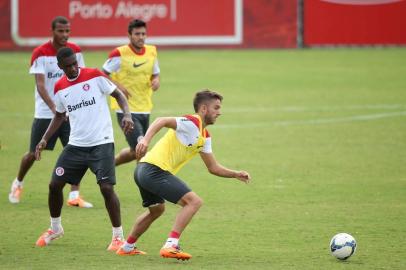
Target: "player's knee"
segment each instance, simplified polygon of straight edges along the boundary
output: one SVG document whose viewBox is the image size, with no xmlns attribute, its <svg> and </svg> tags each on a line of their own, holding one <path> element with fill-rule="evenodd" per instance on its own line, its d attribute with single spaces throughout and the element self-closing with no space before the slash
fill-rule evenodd
<svg viewBox="0 0 406 270">
<path fill-rule="evenodd" d="M 100 190 L 102 194 L 104 197 L 108 197 L 114 195 L 114 190 L 113 185 L 109 184 L 100 184 Z"/>
<path fill-rule="evenodd" d="M 149 207 L 150 216 L 154 219 L 156 219 L 162 215 L 164 213 L 165 209 L 165 205 L 163 204 L 159 204 L 152 207 Z"/>
<path fill-rule="evenodd" d="M 180 201 L 180 203 L 182 206 L 186 206 L 187 205 L 192 207 L 195 208 L 196 211 L 202 206 L 203 202 L 203 201 L 197 194 L 193 192 L 190 192 L 185 195 L 184 195 Z"/>
<path fill-rule="evenodd" d="M 49 184 L 49 191 L 52 193 L 61 192 L 65 184 L 61 181 L 51 181 Z"/>
<path fill-rule="evenodd" d="M 198 196 L 196 195 L 192 197 L 188 204 L 192 206 L 197 210 L 203 205 L 203 200 Z"/>
</svg>

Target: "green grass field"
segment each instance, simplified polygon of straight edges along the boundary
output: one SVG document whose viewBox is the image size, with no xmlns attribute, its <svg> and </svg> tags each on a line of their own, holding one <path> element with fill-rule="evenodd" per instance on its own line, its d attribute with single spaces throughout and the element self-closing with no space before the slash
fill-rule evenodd
<svg viewBox="0 0 406 270">
<path fill-rule="evenodd" d="M 61 149 L 60 145 L 52 152 L 45 152 L 41 161 L 36 163 L 26 177 L 24 195 L 21 204 L 11 205 L 7 198 L 11 182 L 16 175 L 21 156 L 28 148 L 34 105 L 33 77 L 28 74 L 30 53 L 0 53 L 0 141 L 0 197 L 1 213 L 0 269 L 169 269 L 406 269 L 406 48 L 384 49 L 290 50 L 257 51 L 229 50 L 161 50 L 159 56 L 162 75 L 161 88 L 154 96 L 155 108 L 152 116 L 176 116 L 192 112 L 191 100 L 196 91 L 205 87 L 217 90 L 224 95 L 223 114 L 210 129 L 213 139 L 213 148 L 218 160 L 227 167 L 250 171 L 253 180 L 249 186 L 236 181 L 218 178 L 208 173 L 198 156 L 178 174 L 204 199 L 204 205 L 182 236 L 181 245 L 195 257 L 187 263 L 159 258 L 159 250 L 169 232 L 178 207 L 168 203 L 167 211 L 138 242 L 139 248 L 148 252 L 147 256 L 119 257 L 104 250 L 111 238 L 111 226 L 93 175 L 88 172 L 82 182 L 82 195 L 96 206 L 92 209 L 75 209 L 64 207 L 61 216 L 66 235 L 45 248 L 36 248 L 34 244 L 39 235 L 50 225 L 47 204 L 47 187 L 54 164 Z M 137 214 L 142 213 L 139 194 L 133 180 L 134 163 L 117 167 L 118 182 L 116 189 L 121 201 L 122 220 L 126 236 Z M 341 262 L 331 256 L 328 248 L 331 236 L 339 232 L 348 232 L 358 240 L 358 251 L 347 261 Z M 104 52 L 84 52 L 87 66 L 100 67 L 108 53 Z M 117 150 L 127 145 L 114 119 Z"/>
</svg>

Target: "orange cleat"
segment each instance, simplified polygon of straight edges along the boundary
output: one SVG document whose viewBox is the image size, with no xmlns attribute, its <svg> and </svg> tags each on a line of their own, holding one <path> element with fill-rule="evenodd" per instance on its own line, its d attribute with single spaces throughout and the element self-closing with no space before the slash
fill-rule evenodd
<svg viewBox="0 0 406 270">
<path fill-rule="evenodd" d="M 61 231 L 57 233 L 54 232 L 50 229 L 47 230 L 47 231 L 42 234 L 36 242 L 36 246 L 43 247 L 44 247 L 50 244 L 50 242 L 57 239 L 62 237 L 64 233 L 64 232 L 62 228 Z"/>
<path fill-rule="evenodd" d="M 117 237 L 113 238 L 110 244 L 107 249 L 109 251 L 116 251 L 120 249 L 120 248 L 124 243 L 124 242 L 121 238 Z"/>
<path fill-rule="evenodd" d="M 117 255 L 124 256 L 141 255 L 146 255 L 146 252 L 139 250 L 135 247 L 133 247 L 135 248 L 129 251 L 125 251 L 121 246 L 116 252 Z"/>
<path fill-rule="evenodd" d="M 172 246 L 174 247 L 162 248 L 160 251 L 160 255 L 165 258 L 174 258 L 178 260 L 188 260 L 192 258 L 192 255 L 182 251 L 179 246 Z"/>
<path fill-rule="evenodd" d="M 91 203 L 87 202 L 84 200 L 79 196 L 78 198 L 74 199 L 70 199 L 67 201 L 67 205 L 81 208 L 91 208 L 94 206 Z"/>
</svg>

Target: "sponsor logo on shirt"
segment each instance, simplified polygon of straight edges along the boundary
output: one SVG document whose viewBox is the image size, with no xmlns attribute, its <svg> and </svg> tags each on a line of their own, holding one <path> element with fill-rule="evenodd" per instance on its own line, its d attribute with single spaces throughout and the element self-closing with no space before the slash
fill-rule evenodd
<svg viewBox="0 0 406 270">
<path fill-rule="evenodd" d="M 135 62 L 133 63 L 133 67 L 136 68 L 141 66 L 147 62 L 146 60 L 145 62 L 137 64 Z"/>
<path fill-rule="evenodd" d="M 47 78 L 49 79 L 53 79 L 62 77 L 63 73 L 58 73 L 60 72 L 55 73 L 49 72 L 47 74 Z"/>
<path fill-rule="evenodd" d="M 90 100 L 83 100 L 79 103 L 75 105 L 67 105 L 67 108 L 69 112 L 71 112 L 81 108 L 84 107 L 90 106 L 96 104 L 95 97 L 94 97 Z"/>
</svg>

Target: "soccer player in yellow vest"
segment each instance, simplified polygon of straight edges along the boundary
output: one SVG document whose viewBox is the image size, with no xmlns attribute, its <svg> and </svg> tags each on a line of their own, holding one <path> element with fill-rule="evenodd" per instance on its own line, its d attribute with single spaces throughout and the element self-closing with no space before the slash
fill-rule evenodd
<svg viewBox="0 0 406 270">
<path fill-rule="evenodd" d="M 239 171 L 228 169 L 217 162 L 212 152 L 210 134 L 205 128 L 209 125 L 214 124 L 220 113 L 223 97 L 218 93 L 208 90 L 197 92 L 194 98 L 193 104 L 196 114 L 179 117 L 159 117 L 151 125 L 145 135 L 138 143 L 136 149 L 136 156 L 139 161 L 134 176 L 135 181 L 140 191 L 144 207 L 148 207 L 148 210 L 138 217 L 127 240 L 117 251 L 117 255 L 132 255 L 145 253 L 136 248 L 136 241 L 165 210 L 165 200 L 182 206 L 177 216 L 174 224 L 166 242 L 160 251 L 160 255 L 165 258 L 172 258 L 184 260 L 189 260 L 192 256 L 179 248 L 179 239 L 181 234 L 194 215 L 199 209 L 202 204 L 201 198 L 194 192 L 180 179 L 175 175 L 189 160 L 199 153 L 210 173 L 224 178 L 235 178 L 248 184 L 251 176 L 245 171 Z M 148 146 L 155 134 L 165 127 L 169 129 L 165 135 L 157 142 L 151 150 L 147 152 Z"/>
<path fill-rule="evenodd" d="M 115 157 L 115 166 L 135 160 L 135 148 L 138 142 L 144 135 L 148 129 L 150 113 L 153 107 L 152 100 L 152 95 L 160 86 L 160 80 L 159 76 L 160 70 L 157 57 L 157 51 L 155 46 L 145 44 L 146 32 L 146 22 L 139 20 L 134 20 L 129 23 L 128 30 L 128 36 L 130 43 L 116 48 L 112 51 L 103 66 L 103 70 L 105 74 L 109 75 L 112 80 L 127 97 L 134 125 L 134 130 L 125 136 L 130 148 L 123 148 Z M 123 115 L 115 99 L 111 99 L 111 108 L 116 111 L 118 122 L 121 123 Z"/>
</svg>

